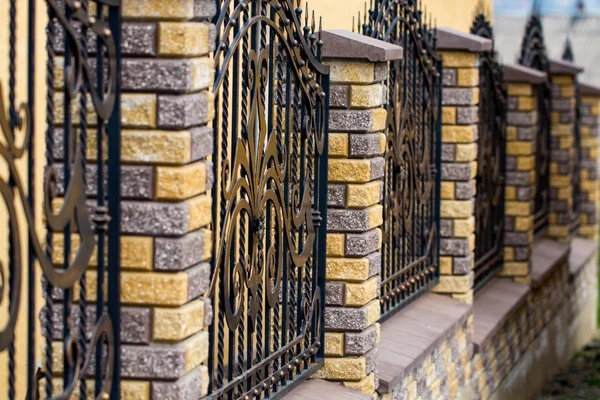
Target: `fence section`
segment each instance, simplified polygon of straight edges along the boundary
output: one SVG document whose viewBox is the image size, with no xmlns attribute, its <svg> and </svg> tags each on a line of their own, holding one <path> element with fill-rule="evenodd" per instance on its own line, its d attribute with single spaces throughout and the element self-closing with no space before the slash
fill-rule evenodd
<svg viewBox="0 0 600 400">
<path fill-rule="evenodd" d="M 383 196 L 384 202 L 384 221 L 382 255 L 381 290 L 382 313 L 384 317 L 399 309 L 427 290 L 436 282 L 439 275 L 439 190 L 440 153 L 441 63 L 436 50 L 436 32 L 414 0 L 376 0 L 362 26 L 363 34 L 374 38 L 401 46 L 404 50 L 403 60 L 390 63 L 387 83 L 388 95 L 387 105 L 388 115 L 386 138 L 385 169 Z"/>
<path fill-rule="evenodd" d="M 216 77 L 213 92 L 217 95 L 215 127 L 215 183 L 213 280 L 210 291 L 216 311 L 211 336 L 209 367 L 212 373 L 210 394 L 215 398 L 276 397 L 321 366 L 323 355 L 323 314 L 325 287 L 325 229 L 327 205 L 327 156 L 329 69 L 320 62 L 321 46 L 320 31 L 297 1 L 286 0 L 265 2 L 252 0 L 234 1 L 221 1 L 217 24 Z"/>
</svg>

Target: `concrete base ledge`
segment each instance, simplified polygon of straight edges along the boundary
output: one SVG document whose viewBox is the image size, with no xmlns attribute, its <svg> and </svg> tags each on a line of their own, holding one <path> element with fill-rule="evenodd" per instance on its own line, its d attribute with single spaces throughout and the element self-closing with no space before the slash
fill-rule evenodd
<svg viewBox="0 0 600 400">
<path fill-rule="evenodd" d="M 379 362 L 377 368 L 380 384 L 378 391 L 381 394 L 389 393 L 429 355 L 446 339 L 450 337 L 460 325 L 466 322 L 471 313 L 471 306 L 443 296 L 427 293 L 419 298 L 381 325 L 381 340 L 379 344 Z"/>
<path fill-rule="evenodd" d="M 289 393 L 284 396 L 285 400 L 322 400 L 326 399 L 353 400 L 372 400 L 373 396 L 365 394 L 359 392 L 343 386 L 341 383 L 331 382 L 319 379 L 310 379 L 303 382 Z"/>
<path fill-rule="evenodd" d="M 580 273 L 583 268 L 597 253 L 598 243 L 582 238 L 574 238 L 571 243 L 571 248 L 569 256 L 569 271 L 570 279 L 572 279 Z"/>
<path fill-rule="evenodd" d="M 570 248 L 569 244 L 562 243 L 551 239 L 540 239 L 534 243 L 531 258 L 531 267 L 532 287 L 537 288 L 551 275 L 554 270 L 565 262 L 569 255 Z"/>
</svg>

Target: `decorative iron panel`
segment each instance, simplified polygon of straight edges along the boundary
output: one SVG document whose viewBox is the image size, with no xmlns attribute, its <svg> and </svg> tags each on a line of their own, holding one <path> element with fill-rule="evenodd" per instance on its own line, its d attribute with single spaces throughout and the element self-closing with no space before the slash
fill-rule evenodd
<svg viewBox="0 0 600 400">
<path fill-rule="evenodd" d="M 319 368 L 323 361 L 325 272 L 328 104 L 329 98 L 329 68 L 321 63 L 320 28 L 296 0 L 226 0 L 221 2 L 216 26 L 218 41 L 215 57 L 217 68 L 215 86 L 217 117 L 215 121 L 216 140 L 214 158 L 216 184 L 213 192 L 216 203 L 214 217 L 215 234 L 213 265 L 213 279 L 210 291 L 215 311 L 209 360 L 211 375 L 209 397 L 217 399 L 277 398 Z"/>
<path fill-rule="evenodd" d="M 506 111 L 507 95 L 504 85 L 503 70 L 498 61 L 496 50 L 480 52 L 480 87 L 478 153 L 478 166 L 476 179 L 475 214 L 475 279 L 474 286 L 476 290 L 496 274 L 503 264 L 504 211 L 505 162 L 506 130 Z M 493 40 L 493 30 L 485 14 L 477 15 L 471 28 L 471 33 L 480 36 Z"/>
<path fill-rule="evenodd" d="M 548 225 L 550 192 L 549 181 L 550 147 L 551 111 L 552 86 L 549 62 L 545 46 L 539 6 L 537 1 L 533 12 L 526 26 L 525 34 L 522 43 L 519 61 L 521 65 L 547 73 L 547 81 L 537 86 L 537 124 L 538 131 L 536 137 L 536 157 L 535 178 L 536 188 L 534 206 L 534 229 L 536 234 L 542 234 Z"/>
<path fill-rule="evenodd" d="M 8 265 L 0 265 L 0 302 L 9 312 L 0 332 L 0 351 L 8 353 L 8 399 L 16 399 L 16 382 L 15 369 L 19 351 L 28 353 L 26 366 L 28 398 L 72 399 L 77 388 L 84 399 L 89 379 L 96 379 L 90 390 L 100 399 L 120 397 L 119 339 L 120 319 L 119 269 L 120 151 L 120 47 L 121 21 L 119 0 L 48 1 L 42 10 L 36 10 L 36 1 L 30 0 L 27 8 L 17 9 L 17 2 L 13 0 L 10 4 L 8 97 L 0 93 L 0 165 L 7 166 L 8 176 L 0 175 L 0 201 L 7 212 L 8 224 L 0 229 L 8 231 Z M 36 21 L 44 20 L 47 16 L 50 21 L 45 39 L 47 52 L 46 71 L 47 106 L 46 111 L 45 160 L 35 159 L 36 132 L 33 115 L 36 88 L 45 84 L 35 80 Z M 26 102 L 17 105 L 16 83 L 17 73 L 16 44 L 25 42 L 17 38 L 17 21 L 28 21 L 25 71 L 28 89 Z M 27 346 L 15 347 L 15 328 L 18 316 L 27 319 Z M 44 163 L 43 199 L 35 198 L 35 166 Z M 44 338 L 44 366 L 36 368 L 42 361 L 36 359 L 37 333 L 40 329 Z M 92 276 L 96 282 L 97 293 L 108 293 L 93 300 L 86 292 L 86 280 Z M 54 80 L 58 54 L 64 56 L 64 73 L 60 82 Z M 36 290 L 41 277 L 43 284 L 42 293 L 45 303 L 39 316 Z M 40 241 L 35 225 L 41 221 L 45 221 L 46 237 Z M 53 343 L 60 343 L 62 358 L 53 353 Z M 43 215 L 36 215 L 36 205 L 41 203 Z M 62 375 L 62 384 L 57 387 L 54 379 Z M 45 383 L 42 396 L 39 384 L 45 377 Z M 92 50 L 88 38 L 96 42 Z M 17 18 L 27 12 L 28 19 Z"/>
<path fill-rule="evenodd" d="M 362 26 L 363 34 L 399 45 L 404 49 L 404 59 L 389 64 L 386 138 L 384 190 L 384 214 L 381 283 L 381 311 L 384 318 L 389 316 L 426 291 L 439 279 L 439 206 L 441 142 L 440 134 L 441 86 L 441 62 L 436 50 L 436 32 L 414 0 L 375 0 Z"/>
<path fill-rule="evenodd" d="M 570 231 L 571 235 L 577 234 L 580 225 L 581 197 L 581 162 L 582 158 L 581 151 L 581 97 L 580 89 L 577 76 L 575 79 L 575 94 L 576 100 L 574 120 L 574 143 L 573 147 L 574 154 L 572 176 L 572 204 L 573 202 L 572 218 L 570 224 Z M 574 62 L 574 56 L 570 39 L 567 39 L 562 57 L 564 61 Z"/>
</svg>

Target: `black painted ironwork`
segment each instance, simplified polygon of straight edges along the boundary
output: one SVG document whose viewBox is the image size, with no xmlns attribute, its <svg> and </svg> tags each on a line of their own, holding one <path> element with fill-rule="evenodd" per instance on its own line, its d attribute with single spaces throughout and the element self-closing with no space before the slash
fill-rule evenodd
<svg viewBox="0 0 600 400">
<path fill-rule="evenodd" d="M 221 2 L 217 23 L 216 78 L 213 91 L 216 95 L 217 117 L 214 124 L 217 138 L 214 155 L 216 183 L 213 192 L 217 205 L 213 215 L 216 234 L 214 240 L 213 277 L 210 293 L 215 309 L 209 358 L 210 382 L 209 397 L 216 399 L 272 398 L 279 397 L 319 368 L 323 363 L 326 223 L 327 155 L 329 68 L 321 63 L 320 29 L 296 0 L 225 0 Z"/>
<path fill-rule="evenodd" d="M 47 104 L 45 144 L 46 160 L 34 159 L 35 134 L 33 114 L 36 82 L 35 77 L 36 21 L 43 20 L 34 0 L 28 2 L 27 73 L 28 83 L 27 100 L 17 107 L 16 83 L 17 1 L 10 0 L 8 102 L 0 92 L 0 164 L 7 166 L 8 178 L 0 177 L 0 197 L 8 222 L 2 229 L 8 229 L 8 265 L 0 265 L 0 302 L 9 312 L 0 331 L 0 351 L 8 353 L 8 400 L 16 399 L 15 362 L 19 352 L 27 352 L 28 400 L 41 397 L 39 382 L 45 378 L 45 399 L 71 398 L 78 387 L 81 398 L 86 398 L 86 378 L 96 377 L 94 392 L 98 398 L 118 399 L 120 395 L 119 341 L 120 311 L 119 275 L 120 149 L 120 47 L 121 21 L 119 0 L 47 1 L 48 21 L 46 42 L 47 56 L 46 73 Z M 53 387 L 53 342 L 62 344 L 62 384 L 60 389 Z M 19 315 L 28 317 L 27 347 L 15 348 L 15 327 Z M 44 162 L 43 199 L 35 199 L 35 164 Z M 108 294 L 95 300 L 86 298 L 86 276 L 95 276 L 97 292 Z M 45 302 L 41 315 L 37 316 L 36 291 L 40 277 L 43 283 L 42 292 Z M 64 75 L 61 84 L 54 80 L 58 54 L 62 55 Z M 44 348 L 45 365 L 36 371 L 36 345 Z M 45 244 L 38 237 L 36 224 L 43 220 L 46 225 Z M 86 40 L 93 36 L 97 45 L 90 57 Z M 46 343 L 36 343 L 36 332 L 40 327 Z M 89 159 L 87 148 L 92 143 L 95 147 L 95 160 Z M 36 204 L 43 203 L 43 216 L 35 216 Z M 22 297 L 25 273 L 27 278 L 27 297 Z M 27 243 L 27 255 L 21 253 L 22 240 Z M 93 16 L 89 10 L 93 3 L 96 9 Z M 87 109 L 93 109 L 95 118 L 88 114 Z M 96 181 L 86 181 L 86 177 L 94 176 Z M 87 122 L 96 127 L 88 130 Z M 21 167 L 26 159 L 27 170 Z M 73 300 L 78 285 L 78 297 Z M 85 174 L 91 170 L 98 174 Z"/>
<path fill-rule="evenodd" d="M 384 215 L 381 284 L 381 310 L 383 319 L 388 317 L 416 298 L 437 282 L 439 275 L 439 195 L 440 191 L 441 127 L 441 62 L 436 50 L 436 30 L 423 14 L 415 0 L 377 0 L 372 2 L 368 17 L 364 15 L 364 24 L 358 28 L 366 35 L 399 45 L 404 49 L 404 60 L 389 63 L 388 90 L 385 167 L 384 188 Z"/>
<path fill-rule="evenodd" d="M 550 66 L 545 45 L 539 3 L 536 1 L 533 12 L 528 21 L 522 43 L 519 61 L 521 65 L 541 71 L 547 74 L 547 81 L 537 86 L 537 116 L 536 155 L 535 179 L 536 187 L 534 206 L 534 230 L 536 234 L 542 234 L 548 226 L 549 212 L 550 188 L 549 184 L 550 144 L 552 86 Z"/>
<path fill-rule="evenodd" d="M 578 78 L 574 76 L 575 92 L 575 97 L 576 101 L 574 119 L 573 121 L 574 125 L 573 165 L 572 176 L 572 211 L 570 224 L 569 226 L 571 235 L 576 235 L 580 226 L 581 196 L 581 162 L 582 158 L 581 149 L 581 96 Z M 571 40 L 567 38 L 562 56 L 564 61 L 574 62 L 574 55 L 572 47 Z"/>
<path fill-rule="evenodd" d="M 496 51 L 493 47 L 492 50 L 480 53 L 480 92 L 477 164 L 475 207 L 475 232 L 476 236 L 474 268 L 475 280 L 474 285 L 475 291 L 481 287 L 498 272 L 502 265 L 503 259 L 504 213 L 505 157 L 507 95 L 504 84 L 503 70 L 499 63 Z M 471 27 L 471 33 L 492 40 L 494 39 L 492 26 L 484 13 L 480 13 L 476 17 Z"/>
</svg>

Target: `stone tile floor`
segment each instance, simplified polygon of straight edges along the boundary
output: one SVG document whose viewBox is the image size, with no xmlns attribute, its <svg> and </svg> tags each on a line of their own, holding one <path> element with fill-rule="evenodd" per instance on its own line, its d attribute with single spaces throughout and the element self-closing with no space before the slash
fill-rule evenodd
<svg viewBox="0 0 600 400">
<path fill-rule="evenodd" d="M 541 394 L 537 396 L 534 400 L 600 400 L 600 340 L 598 339 L 589 344 L 574 357 L 568 370 L 556 376 L 553 381 L 545 385 Z"/>
</svg>

